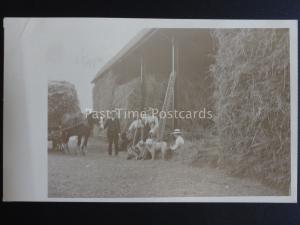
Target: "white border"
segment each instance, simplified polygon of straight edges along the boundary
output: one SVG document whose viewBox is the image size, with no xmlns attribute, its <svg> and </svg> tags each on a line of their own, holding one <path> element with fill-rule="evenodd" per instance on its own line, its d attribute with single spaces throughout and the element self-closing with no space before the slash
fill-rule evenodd
<svg viewBox="0 0 300 225">
<path fill-rule="evenodd" d="M 47 110 L 47 77 L 32 75 L 23 75 L 21 70 L 14 69 L 24 62 L 20 58 L 20 62 L 14 62 L 18 51 L 18 47 L 12 48 L 8 48 L 15 40 L 14 46 L 22 47 L 22 41 L 10 37 L 7 31 L 15 23 L 26 19 L 7 18 L 4 20 L 5 36 L 4 87 L 4 150 L 3 154 L 4 178 L 4 200 L 9 201 L 31 201 L 86 202 L 267 202 L 286 203 L 297 202 L 297 162 L 298 88 L 298 20 L 197 20 L 191 19 L 187 20 L 177 19 L 142 19 L 88 18 L 83 19 L 67 18 L 32 18 L 31 21 L 64 20 L 74 21 L 83 20 L 98 21 L 102 23 L 117 23 L 121 26 L 125 26 L 129 23 L 133 24 L 142 28 L 289 28 L 290 32 L 290 79 L 291 101 L 291 189 L 290 196 L 250 196 L 228 197 L 194 197 L 142 198 L 48 198 L 48 180 L 47 151 L 41 151 L 41 149 L 47 149 Z M 29 120 L 25 122 L 21 120 L 17 123 L 11 110 L 16 108 L 18 104 L 22 104 L 23 110 L 27 111 L 26 118 Z M 21 139 L 17 144 L 12 135 L 17 136 L 28 136 L 28 141 Z M 36 110 L 41 113 L 38 117 L 30 115 Z M 25 147 L 30 150 L 30 154 L 26 151 L 18 150 L 20 147 Z M 31 123 L 37 119 L 40 123 Z M 15 88 L 15 82 L 19 82 Z M 21 89 L 25 93 L 20 93 Z M 35 80 L 34 85 L 31 81 Z M 39 97 L 36 93 L 40 93 Z"/>
</svg>

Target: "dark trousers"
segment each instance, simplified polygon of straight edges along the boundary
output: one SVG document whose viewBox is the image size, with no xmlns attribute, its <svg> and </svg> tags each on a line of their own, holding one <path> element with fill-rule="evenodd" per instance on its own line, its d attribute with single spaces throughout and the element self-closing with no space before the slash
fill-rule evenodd
<svg viewBox="0 0 300 225">
<path fill-rule="evenodd" d="M 118 134 L 112 134 L 108 135 L 108 141 L 109 143 L 108 148 L 108 152 L 110 156 L 112 153 L 112 145 L 114 144 L 115 155 L 117 155 L 119 150 L 118 139 L 119 139 Z"/>
<path fill-rule="evenodd" d="M 143 129 L 143 141 L 147 141 L 146 140 L 149 136 L 150 128 L 149 124 L 146 124 Z"/>
</svg>

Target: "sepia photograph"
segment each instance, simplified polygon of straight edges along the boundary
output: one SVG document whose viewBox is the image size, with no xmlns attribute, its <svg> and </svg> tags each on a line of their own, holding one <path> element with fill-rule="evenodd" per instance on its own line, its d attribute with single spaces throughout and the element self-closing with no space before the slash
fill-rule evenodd
<svg viewBox="0 0 300 225">
<path fill-rule="evenodd" d="M 117 19 L 31 19 L 20 22 L 21 55 L 24 73 L 40 75 L 46 81 L 41 84 L 36 80 L 27 81 L 31 86 L 40 87 L 41 92 L 32 91 L 36 98 L 45 99 L 41 106 L 41 112 L 35 111 L 30 121 L 38 125 L 34 118 L 46 118 L 40 125 L 45 127 L 45 133 L 41 133 L 45 148 L 37 150 L 39 155 L 45 161 L 35 161 L 43 166 L 41 170 L 33 172 L 38 178 L 45 170 L 46 200 L 139 201 L 211 201 L 227 201 L 243 201 L 244 197 L 254 201 L 287 201 L 286 197 L 296 197 L 297 141 L 297 121 L 296 114 L 297 75 L 295 67 L 295 33 L 286 22 L 225 22 L 185 20 Z M 38 112 L 46 116 L 39 117 Z M 32 100 L 31 105 L 38 103 Z"/>
<path fill-rule="evenodd" d="M 48 140 L 51 144 L 48 148 L 49 197 L 169 197 L 218 196 L 272 196 L 289 195 L 290 181 L 290 83 L 289 60 L 289 29 L 211 29 L 153 28 L 138 30 L 136 35 L 128 35 L 124 41 L 122 35 L 108 40 L 110 46 L 114 46 L 113 39 L 118 40 L 124 44 L 116 54 L 111 53 L 112 57 L 106 58 L 100 49 L 91 56 L 89 51 L 95 49 L 84 49 L 82 55 L 78 56 L 77 62 L 95 70 L 94 77 L 90 79 L 82 74 L 70 73 L 61 78 L 48 75 Z M 64 43 L 56 42 L 48 50 L 48 60 L 61 63 L 60 58 L 64 56 Z M 99 34 L 99 42 L 104 38 Z"/>
</svg>

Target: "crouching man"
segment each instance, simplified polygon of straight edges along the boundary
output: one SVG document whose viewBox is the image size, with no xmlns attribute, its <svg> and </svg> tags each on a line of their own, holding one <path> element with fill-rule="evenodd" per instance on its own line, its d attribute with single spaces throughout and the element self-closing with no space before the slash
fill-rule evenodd
<svg viewBox="0 0 300 225">
<path fill-rule="evenodd" d="M 132 145 L 128 147 L 127 152 L 127 160 L 134 158 L 137 160 L 142 159 L 142 155 L 144 154 L 145 148 L 145 142 L 142 140 L 140 140 L 136 145 Z"/>
<path fill-rule="evenodd" d="M 184 144 L 184 140 L 182 136 L 182 131 L 181 133 L 180 129 L 175 129 L 173 133 L 172 131 L 172 134 L 175 139 L 174 144 L 170 146 L 171 152 L 173 153 L 177 152 L 178 153 L 181 149 Z"/>
<path fill-rule="evenodd" d="M 131 141 L 130 139 L 131 144 L 129 143 L 128 142 L 127 153 L 127 159 L 131 159 L 133 157 L 136 159 L 140 159 L 140 155 L 144 150 L 143 151 L 144 146 L 144 142 L 142 137 L 143 135 L 143 130 L 144 126 L 143 122 L 138 113 L 138 115 L 135 116 L 134 120 L 131 124 L 128 129 L 128 136 L 129 134 Z"/>
</svg>

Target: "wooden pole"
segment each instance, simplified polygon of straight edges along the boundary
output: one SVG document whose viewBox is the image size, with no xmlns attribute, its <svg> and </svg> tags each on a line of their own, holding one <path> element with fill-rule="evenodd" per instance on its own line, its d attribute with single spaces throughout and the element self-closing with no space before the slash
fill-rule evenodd
<svg viewBox="0 0 300 225">
<path fill-rule="evenodd" d="M 176 61 L 176 69 L 175 67 L 176 72 L 176 76 L 174 88 L 174 109 L 178 109 L 178 97 L 180 90 L 179 84 L 178 80 L 180 75 L 179 68 L 179 45 L 177 41 L 176 48 L 176 55 L 175 53 Z M 175 130 L 175 128 L 179 128 L 179 119 L 175 119 L 174 128 Z"/>
<path fill-rule="evenodd" d="M 141 82 L 143 82 L 143 65 L 144 67 L 143 62 L 143 56 L 142 54 L 140 61 L 140 68 L 141 66 L 140 70 L 140 74 Z"/>
<path fill-rule="evenodd" d="M 174 76 L 175 68 L 175 44 L 174 37 L 172 37 L 172 72 Z"/>
<path fill-rule="evenodd" d="M 140 74 L 141 90 L 141 103 L 140 107 L 141 107 L 140 109 L 141 111 L 144 110 L 146 97 L 146 89 L 144 73 L 144 59 L 143 54 L 141 54 L 140 63 Z"/>
<path fill-rule="evenodd" d="M 176 108 L 176 77 L 177 73 L 176 68 L 177 62 L 176 64 L 177 59 L 176 54 L 176 48 L 175 39 L 176 38 L 172 37 L 172 72 L 174 77 L 175 75 L 175 81 L 172 93 L 172 110 L 175 110 Z M 173 124 L 172 124 L 173 129 L 177 128 L 177 120 L 174 115 L 173 120 Z"/>
</svg>

